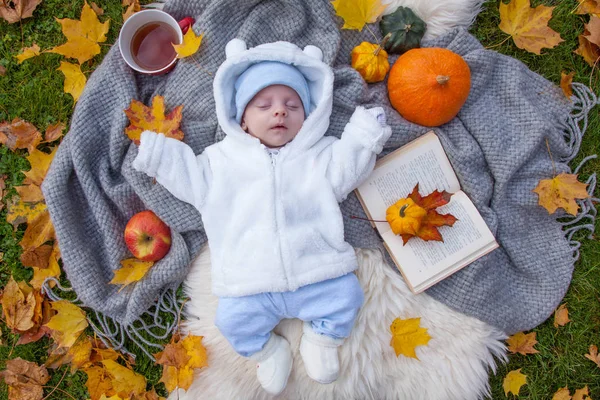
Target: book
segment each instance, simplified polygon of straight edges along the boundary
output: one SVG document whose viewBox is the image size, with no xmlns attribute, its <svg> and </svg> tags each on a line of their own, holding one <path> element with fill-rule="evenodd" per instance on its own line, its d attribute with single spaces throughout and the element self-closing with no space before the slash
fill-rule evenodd
<svg viewBox="0 0 600 400">
<path fill-rule="evenodd" d="M 427 133 L 378 160 L 370 177 L 355 190 L 358 198 L 368 218 L 385 222 L 370 222 L 381 238 L 385 247 L 413 293 L 419 293 L 430 287 L 498 247 L 496 240 L 472 201 L 460 188 L 460 184 L 437 135 L 432 130 Z M 409 195 L 418 182 L 421 196 L 426 196 L 435 190 L 446 191 L 453 194 L 449 203 L 436 209 L 441 214 L 450 213 L 458 219 L 453 226 L 443 226 L 438 228 L 444 242 L 425 241 L 417 237 L 412 238 L 405 244 L 400 236 L 393 233 L 385 218 L 387 208 L 399 200 Z"/>
</svg>

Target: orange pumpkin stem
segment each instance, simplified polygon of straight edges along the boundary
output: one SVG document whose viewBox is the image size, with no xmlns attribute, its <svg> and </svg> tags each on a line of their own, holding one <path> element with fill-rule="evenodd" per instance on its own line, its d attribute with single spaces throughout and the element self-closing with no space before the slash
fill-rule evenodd
<svg viewBox="0 0 600 400">
<path fill-rule="evenodd" d="M 436 78 L 437 82 L 441 85 L 443 85 L 447 83 L 450 79 L 450 76 L 444 75 L 438 75 Z"/>
<path fill-rule="evenodd" d="M 408 206 L 408 204 L 403 205 L 400 209 L 399 212 L 400 217 L 405 217 L 405 211 Z"/>
</svg>

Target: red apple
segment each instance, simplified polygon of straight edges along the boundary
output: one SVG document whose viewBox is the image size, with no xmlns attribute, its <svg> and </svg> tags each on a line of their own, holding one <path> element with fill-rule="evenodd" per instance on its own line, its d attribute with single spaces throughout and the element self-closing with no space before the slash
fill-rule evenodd
<svg viewBox="0 0 600 400">
<path fill-rule="evenodd" d="M 147 210 L 138 213 L 131 217 L 125 228 L 124 237 L 127 247 L 136 258 L 145 261 L 157 261 L 163 258 L 169 251 L 171 244 L 171 230 L 154 212 Z"/>
</svg>

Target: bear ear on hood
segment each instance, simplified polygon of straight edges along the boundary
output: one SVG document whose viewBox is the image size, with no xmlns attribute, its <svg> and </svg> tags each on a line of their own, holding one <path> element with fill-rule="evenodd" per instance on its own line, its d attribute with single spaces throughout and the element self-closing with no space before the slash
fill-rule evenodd
<svg viewBox="0 0 600 400">
<path fill-rule="evenodd" d="M 323 53 L 321 49 L 313 45 L 306 45 L 308 46 L 304 47 L 303 52 L 307 55 L 319 61 L 323 61 Z"/>
<path fill-rule="evenodd" d="M 239 54 L 247 50 L 247 46 L 245 41 L 236 37 L 228 42 L 225 49 L 226 57 L 227 58 L 229 58 L 237 54 Z"/>
</svg>

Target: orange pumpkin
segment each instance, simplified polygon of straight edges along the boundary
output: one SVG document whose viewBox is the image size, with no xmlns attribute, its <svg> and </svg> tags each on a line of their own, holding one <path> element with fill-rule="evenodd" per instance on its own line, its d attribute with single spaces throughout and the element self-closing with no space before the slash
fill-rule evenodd
<svg viewBox="0 0 600 400">
<path fill-rule="evenodd" d="M 366 82 L 371 83 L 382 81 L 385 77 L 390 68 L 388 60 L 388 53 L 379 45 L 366 42 L 363 42 L 353 49 L 351 55 L 351 66 L 359 72 Z"/>
<path fill-rule="evenodd" d="M 405 234 L 416 235 L 421 225 L 423 218 L 427 215 L 427 211 L 419 205 L 414 202 L 412 198 L 402 198 L 386 209 L 386 218 L 394 234 L 399 235 Z"/>
<path fill-rule="evenodd" d="M 406 120 L 425 126 L 438 126 L 448 122 L 457 115 L 460 109 L 467 100 L 470 89 L 470 70 L 468 65 L 461 56 L 447 49 L 441 48 L 417 48 L 408 51 L 399 57 L 392 67 L 388 79 L 388 91 L 391 104 Z"/>
</svg>

